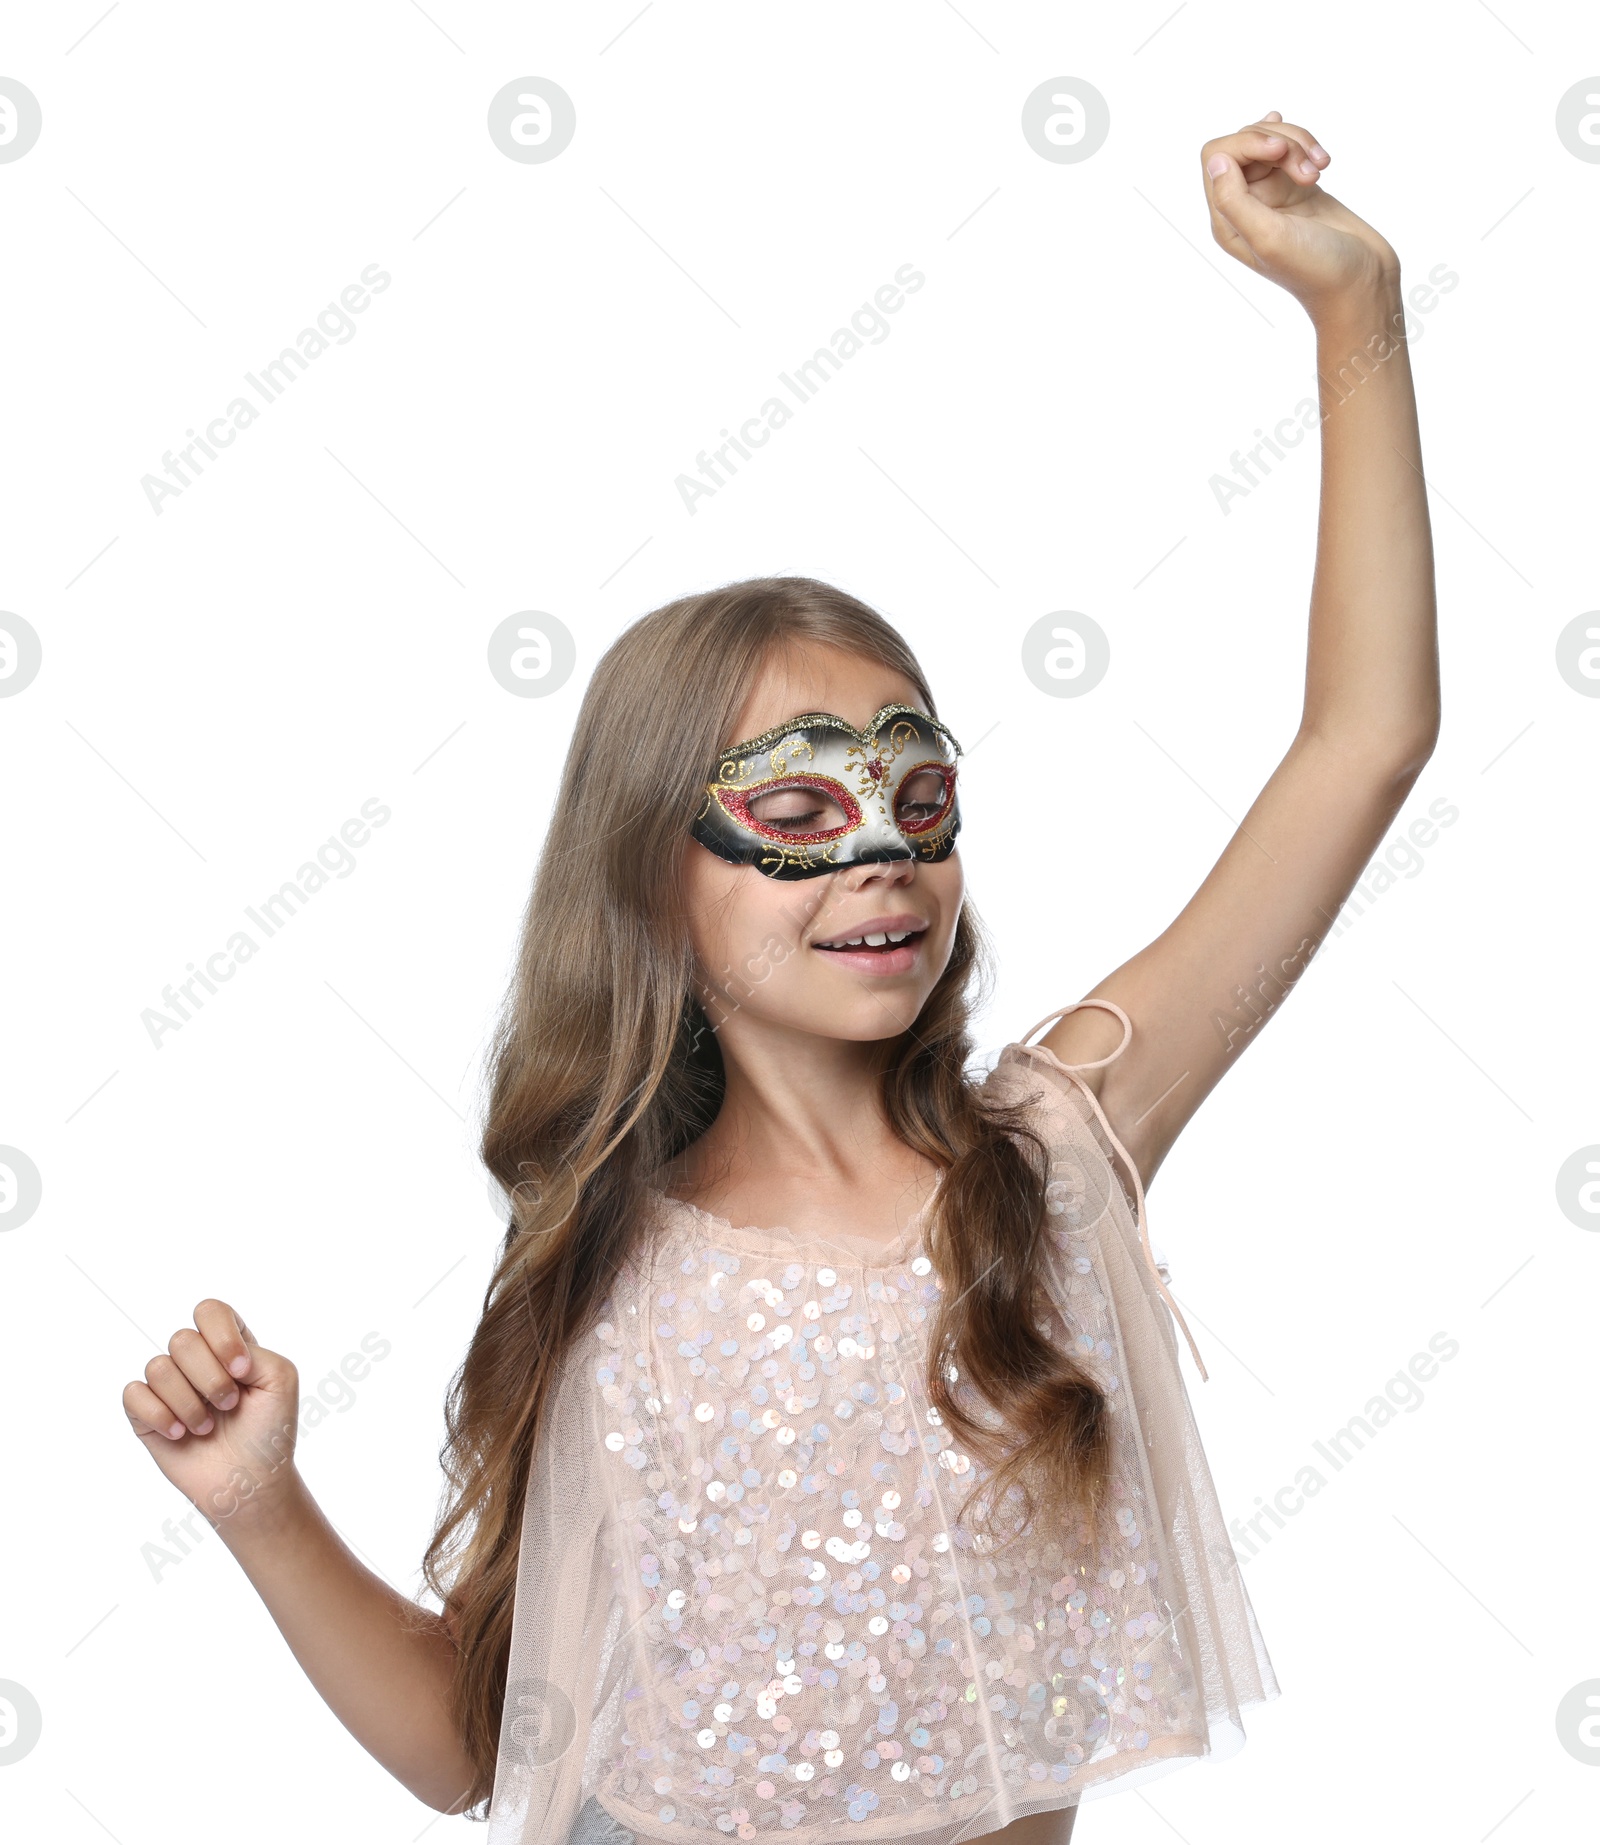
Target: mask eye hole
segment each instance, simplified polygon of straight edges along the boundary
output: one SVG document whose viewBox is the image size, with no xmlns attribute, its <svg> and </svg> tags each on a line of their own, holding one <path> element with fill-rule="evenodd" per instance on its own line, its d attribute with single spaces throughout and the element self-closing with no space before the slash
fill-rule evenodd
<svg viewBox="0 0 1600 1845">
<path fill-rule="evenodd" d="M 896 797 L 895 823 L 903 833 L 914 836 L 932 830 L 946 817 L 954 800 L 955 780 L 954 770 L 946 765 L 936 764 L 916 767 L 902 779 Z"/>
<path fill-rule="evenodd" d="M 750 793 L 719 791 L 719 798 L 736 819 L 763 836 L 792 841 L 828 841 L 854 829 L 860 822 L 860 808 L 844 788 L 824 777 L 800 775 Z"/>
</svg>

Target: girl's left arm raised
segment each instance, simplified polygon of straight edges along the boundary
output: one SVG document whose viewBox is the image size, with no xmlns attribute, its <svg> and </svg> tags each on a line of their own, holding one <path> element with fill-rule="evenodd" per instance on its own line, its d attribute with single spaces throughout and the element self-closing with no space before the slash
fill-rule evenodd
<svg viewBox="0 0 1600 1845">
<path fill-rule="evenodd" d="M 1223 249 L 1297 297 L 1315 330 L 1321 412 L 1321 504 L 1310 612 L 1305 699 L 1299 728 L 1287 752 L 1199 889 L 1163 933 L 1091 990 L 1123 1006 L 1136 1028 L 1125 1053 L 1087 1076 L 1147 1183 L 1187 1121 L 1299 978 L 1433 750 L 1440 720 L 1432 546 L 1397 258 L 1389 244 L 1317 183 L 1329 157 L 1308 132 L 1271 113 L 1260 122 L 1204 145 L 1201 159 L 1214 236 Z M 1060 1020 L 1040 1042 L 1066 1063 L 1092 1061 L 1115 1049 L 1121 1029 L 1105 1010 L 1087 1007 Z"/>
</svg>

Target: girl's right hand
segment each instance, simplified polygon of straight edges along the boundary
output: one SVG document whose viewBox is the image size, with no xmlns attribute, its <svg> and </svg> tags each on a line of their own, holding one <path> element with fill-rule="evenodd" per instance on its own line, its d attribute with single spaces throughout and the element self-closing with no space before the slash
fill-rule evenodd
<svg viewBox="0 0 1600 1845">
<path fill-rule="evenodd" d="M 213 1524 L 252 1504 L 260 1506 L 295 1477 L 292 1463 L 298 1419 L 298 1376 L 290 1360 L 259 1345 L 237 1312 L 223 1301 L 207 1298 L 195 1308 L 193 1328 L 181 1328 L 172 1336 L 168 1351 L 152 1358 L 145 1368 L 145 1381 L 128 1383 L 121 1398 L 130 1426 L 165 1475 Z"/>
</svg>

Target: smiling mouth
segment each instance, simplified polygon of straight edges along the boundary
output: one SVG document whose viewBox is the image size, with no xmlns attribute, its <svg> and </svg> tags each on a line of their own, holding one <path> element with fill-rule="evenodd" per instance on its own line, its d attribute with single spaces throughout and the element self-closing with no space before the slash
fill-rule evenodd
<svg viewBox="0 0 1600 1845">
<path fill-rule="evenodd" d="M 818 950 L 826 952 L 877 953 L 887 954 L 904 947 L 915 946 L 926 932 L 926 927 L 920 929 L 871 932 L 855 938 L 846 938 L 814 945 Z"/>
</svg>

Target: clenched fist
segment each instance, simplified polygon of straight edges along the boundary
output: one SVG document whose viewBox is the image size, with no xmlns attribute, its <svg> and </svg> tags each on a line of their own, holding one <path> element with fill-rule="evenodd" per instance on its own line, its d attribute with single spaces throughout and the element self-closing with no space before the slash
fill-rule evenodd
<svg viewBox="0 0 1600 1845">
<path fill-rule="evenodd" d="M 225 1302 L 209 1298 L 196 1305 L 193 1325 L 174 1333 L 167 1352 L 154 1356 L 145 1367 L 145 1379 L 127 1384 L 121 1400 L 130 1425 L 168 1479 L 214 1524 L 251 1505 L 265 1504 L 294 1478 L 293 1458 L 298 1415 L 298 1375 L 290 1360 L 258 1344 L 242 1318 Z"/>
<path fill-rule="evenodd" d="M 1327 192 L 1318 182 L 1331 157 L 1310 132 L 1272 110 L 1259 122 L 1205 143 L 1202 151 L 1203 174 L 1215 241 L 1228 253 L 1293 294 L 1316 320 L 1354 293 L 1379 291 L 1396 286 L 1401 266 L 1395 252 L 1383 236 Z"/>
</svg>

